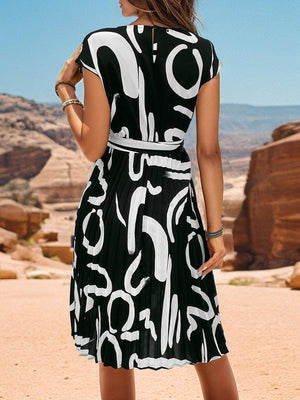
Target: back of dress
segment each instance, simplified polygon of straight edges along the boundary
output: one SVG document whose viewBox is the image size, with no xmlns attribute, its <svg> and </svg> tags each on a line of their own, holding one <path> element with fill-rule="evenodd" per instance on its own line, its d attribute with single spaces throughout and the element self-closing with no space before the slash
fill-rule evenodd
<svg viewBox="0 0 300 400">
<path fill-rule="evenodd" d="M 211 42 L 193 33 L 180 28 L 169 28 L 157 26 L 139 25 L 129 25 L 115 28 L 104 28 L 89 34 L 84 39 L 81 53 L 77 61 L 101 78 L 111 107 L 111 133 L 123 137 L 152 142 L 177 141 L 184 138 L 192 118 L 199 88 L 219 71 L 220 64 Z"/>
<path fill-rule="evenodd" d="M 191 161 L 182 143 L 193 115 L 199 88 L 219 71 L 219 63 L 211 42 L 183 29 L 173 29 L 156 26 L 130 25 L 101 29 L 86 36 L 77 63 L 95 73 L 102 80 L 111 108 L 111 128 L 107 147 L 103 156 L 96 161 L 81 199 L 76 218 L 73 265 L 70 292 L 70 316 L 73 337 L 80 354 L 115 368 L 148 368 L 157 369 L 209 361 L 219 358 L 228 351 L 220 319 L 217 293 L 212 270 L 201 280 L 197 269 L 210 258 L 191 173 Z"/>
</svg>

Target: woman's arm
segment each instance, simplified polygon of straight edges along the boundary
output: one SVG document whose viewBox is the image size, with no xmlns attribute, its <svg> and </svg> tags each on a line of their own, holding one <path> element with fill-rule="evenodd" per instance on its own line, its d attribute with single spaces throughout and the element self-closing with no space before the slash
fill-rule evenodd
<svg viewBox="0 0 300 400">
<path fill-rule="evenodd" d="M 216 76 L 201 87 L 197 98 L 196 107 L 197 139 L 197 156 L 200 173 L 202 188 L 205 201 L 207 221 L 207 229 L 210 233 L 221 229 L 221 217 L 223 197 L 223 177 L 221 155 L 218 138 L 219 102 L 220 104 L 219 92 L 220 82 L 219 73 Z"/>
<path fill-rule="evenodd" d="M 87 159 L 93 162 L 102 156 L 106 150 L 109 133 L 110 123 L 110 107 L 108 101 L 102 82 L 99 77 L 87 69 L 83 67 L 84 99 L 84 110 L 79 104 L 72 104 L 67 106 L 65 110 L 71 130 L 77 142 Z M 75 53 L 68 59 L 58 77 L 56 81 L 68 81 L 76 84 L 80 79 L 78 70 L 79 66 L 74 62 L 79 53 L 79 48 Z M 59 96 L 62 102 L 71 99 L 77 99 L 74 88 L 68 85 L 61 84 L 57 88 Z"/>
<path fill-rule="evenodd" d="M 220 97 L 220 77 L 218 73 L 214 78 L 203 84 L 199 91 L 196 104 L 197 143 L 197 156 L 200 173 L 201 182 L 206 211 L 207 223 L 207 232 L 213 232 L 220 230 L 222 222 L 221 222 L 223 198 L 223 177 L 221 153 L 219 145 L 218 136 Z M 211 253 L 213 253 L 211 258 L 199 268 L 199 271 L 205 269 L 205 273 L 202 274 L 203 278 L 212 268 L 221 268 L 225 251 L 223 237 L 219 237 L 208 240 L 208 247 Z"/>
</svg>

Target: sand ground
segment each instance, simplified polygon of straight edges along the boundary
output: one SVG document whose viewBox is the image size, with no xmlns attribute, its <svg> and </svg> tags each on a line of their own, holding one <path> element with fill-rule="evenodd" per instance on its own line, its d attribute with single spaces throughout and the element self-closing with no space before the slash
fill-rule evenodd
<svg viewBox="0 0 300 400">
<path fill-rule="evenodd" d="M 98 373 L 98 365 L 92 360 L 88 360 L 76 351 L 70 333 L 68 306 L 69 280 L 8 280 L 0 282 L 0 399 L 11 400 L 99 400 Z M 220 307 L 220 314 L 230 352 L 229 357 L 236 378 L 241 400 L 295 400 L 300 398 L 300 353 L 299 349 L 300 319 L 300 292 L 286 288 L 281 288 L 222 285 L 217 285 Z M 164 400 L 168 399 L 181 400 L 190 400 L 203 399 L 194 366 L 188 365 L 167 370 L 135 370 L 137 400 Z"/>
</svg>

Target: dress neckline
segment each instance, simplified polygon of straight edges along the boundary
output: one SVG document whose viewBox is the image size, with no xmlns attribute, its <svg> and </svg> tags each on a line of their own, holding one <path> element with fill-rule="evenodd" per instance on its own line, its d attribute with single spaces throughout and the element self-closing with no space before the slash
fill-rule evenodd
<svg viewBox="0 0 300 400">
<path fill-rule="evenodd" d="M 162 29 L 166 29 L 179 30 L 181 31 L 193 33 L 193 32 L 184 28 L 175 27 L 163 26 L 157 25 L 153 24 L 155 25 L 136 24 L 130 24 L 126 25 L 123 25 L 118 27 L 127 27 L 132 26 L 143 27 L 149 27 L 153 28 L 153 27 Z"/>
<path fill-rule="evenodd" d="M 157 25 L 155 24 L 151 25 L 145 24 L 129 24 L 126 26 L 138 26 L 149 27 L 153 27 L 168 28 L 172 28 L 170 27 Z"/>
</svg>

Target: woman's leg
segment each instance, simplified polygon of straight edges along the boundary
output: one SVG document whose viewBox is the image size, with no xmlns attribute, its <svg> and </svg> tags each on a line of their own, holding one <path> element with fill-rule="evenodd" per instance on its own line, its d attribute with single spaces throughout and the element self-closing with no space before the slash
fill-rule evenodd
<svg viewBox="0 0 300 400">
<path fill-rule="evenodd" d="M 206 363 L 198 363 L 194 365 L 199 378 L 202 390 L 203 395 L 205 400 L 238 400 L 239 398 L 236 384 L 235 380 L 229 361 L 227 353 L 220 358 Z"/>
<path fill-rule="evenodd" d="M 100 363 L 99 368 L 99 373 L 101 400 L 135 400 L 135 384 L 134 369 L 117 368 L 116 369 L 110 366 L 104 366 L 103 363 Z"/>
</svg>

